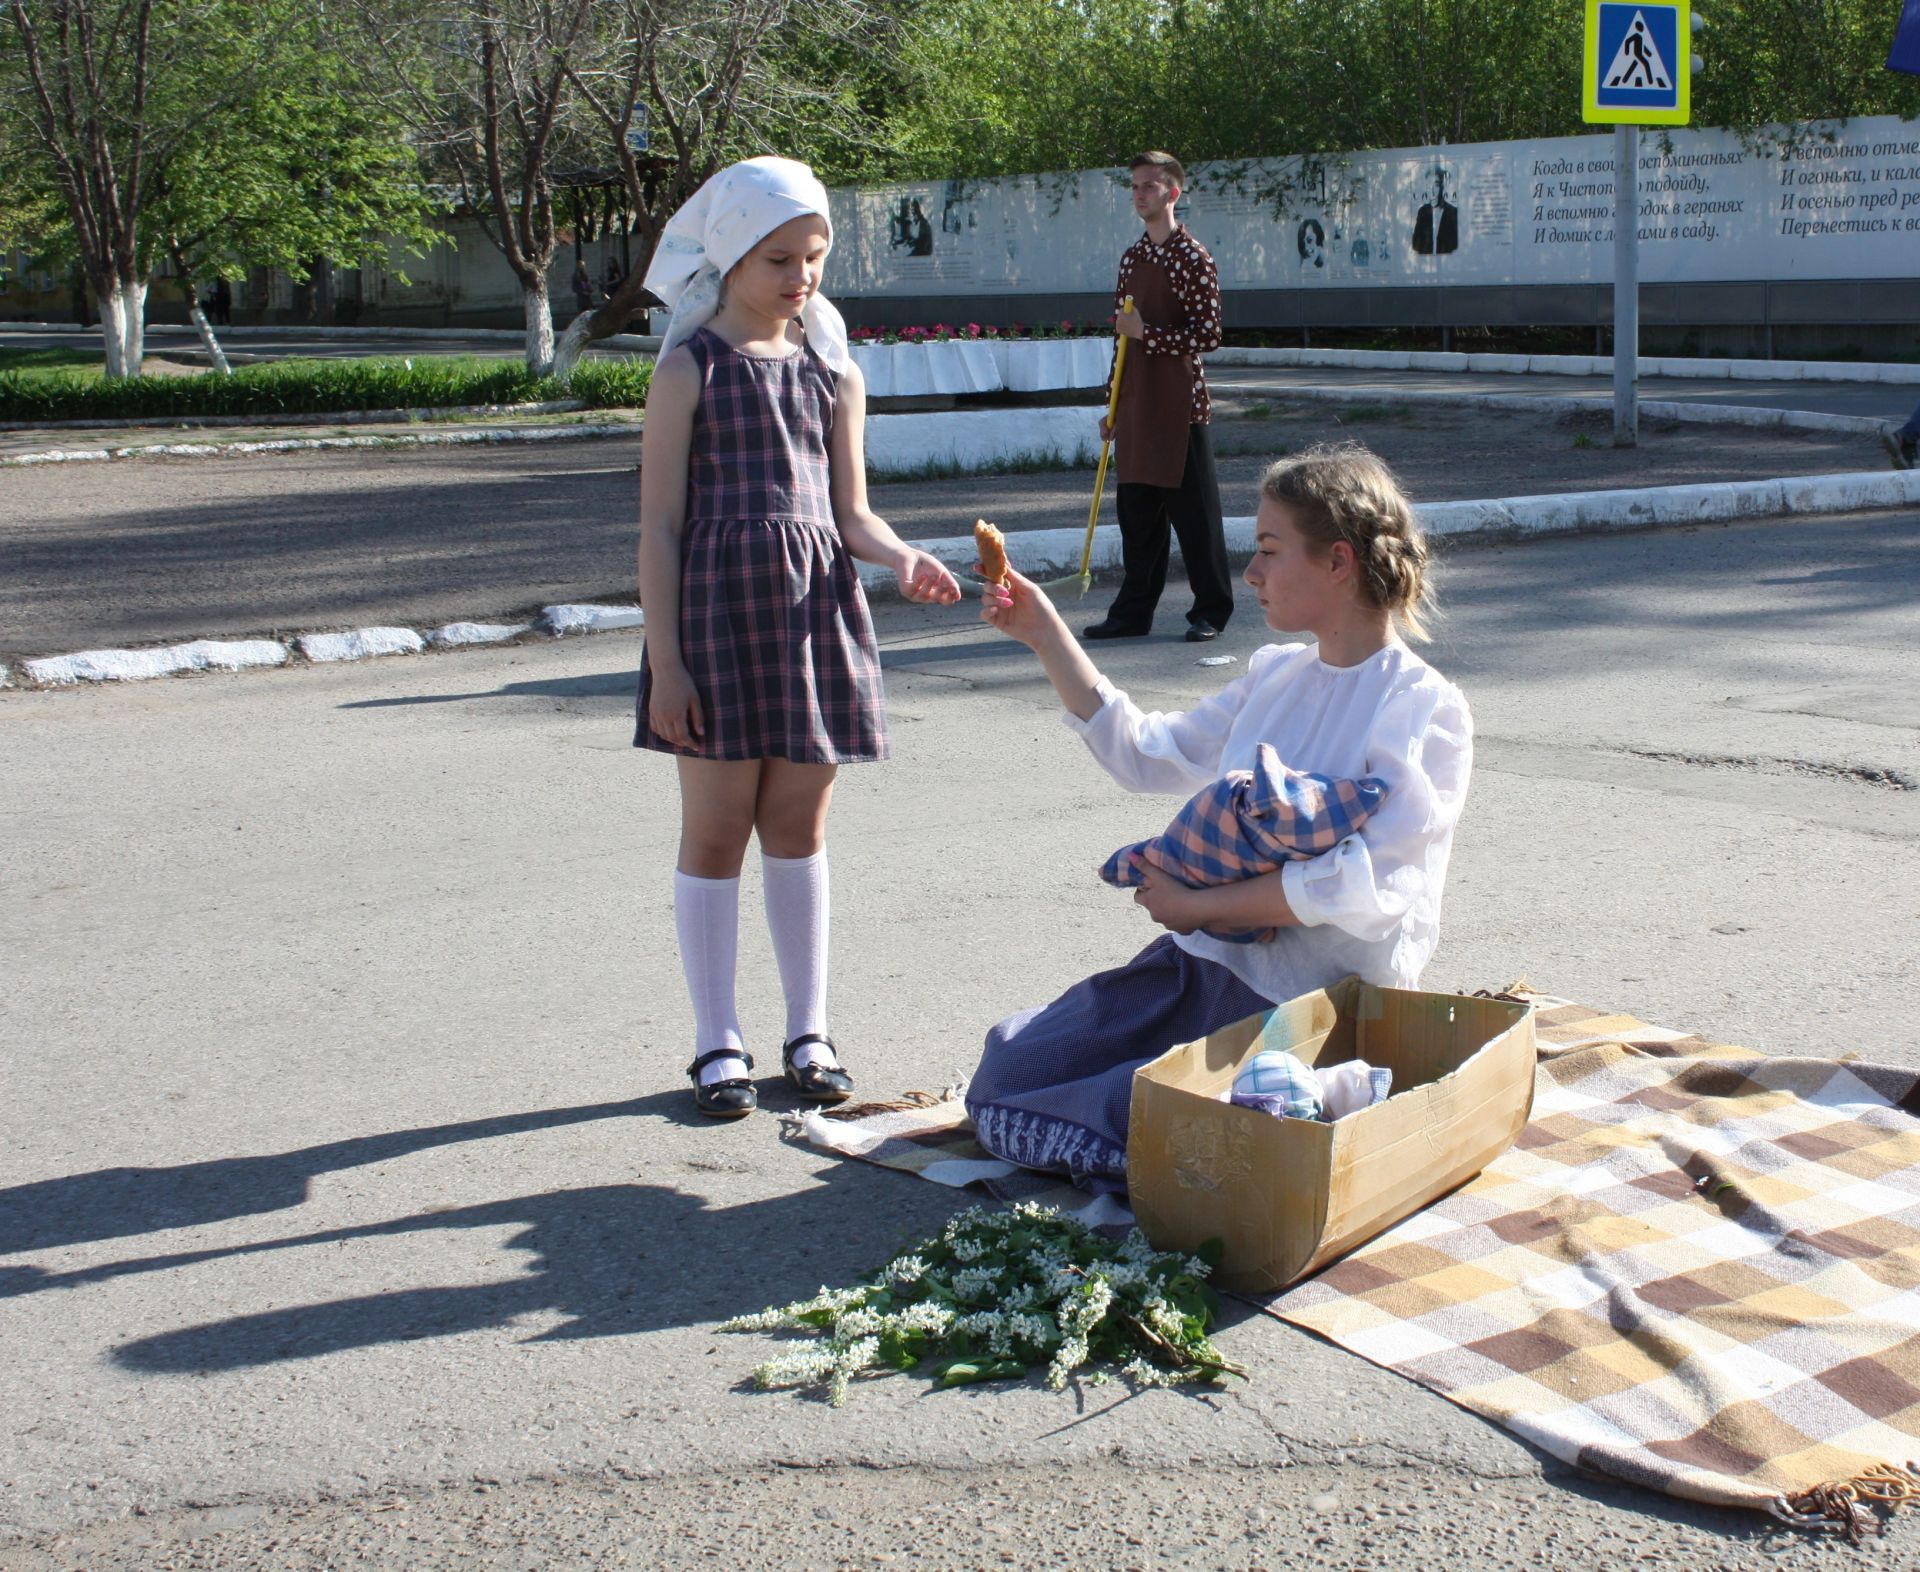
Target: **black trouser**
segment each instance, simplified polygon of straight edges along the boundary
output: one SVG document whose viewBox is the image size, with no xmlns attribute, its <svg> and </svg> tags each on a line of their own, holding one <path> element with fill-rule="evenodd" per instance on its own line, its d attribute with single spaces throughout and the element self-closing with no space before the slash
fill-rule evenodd
<svg viewBox="0 0 1920 1572">
<path fill-rule="evenodd" d="M 1224 629 L 1234 609 L 1233 588 L 1225 549 L 1221 506 L 1207 425 L 1191 425 L 1182 483 L 1172 488 L 1139 483 L 1120 483 L 1116 491 L 1116 508 L 1123 546 L 1124 580 L 1108 614 L 1109 620 L 1143 632 L 1149 628 L 1169 574 L 1171 536 L 1177 534 L 1194 600 L 1188 621 L 1200 620 Z"/>
</svg>

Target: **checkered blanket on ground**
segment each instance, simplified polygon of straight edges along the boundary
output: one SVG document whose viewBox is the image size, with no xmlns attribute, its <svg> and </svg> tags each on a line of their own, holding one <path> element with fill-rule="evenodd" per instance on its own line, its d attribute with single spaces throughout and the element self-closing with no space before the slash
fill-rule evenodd
<svg viewBox="0 0 1920 1572">
<path fill-rule="evenodd" d="M 1386 782 L 1374 777 L 1353 780 L 1294 770 L 1283 764 L 1271 744 L 1259 744 L 1254 770 L 1235 770 L 1200 790 L 1180 809 L 1161 836 L 1118 849 L 1101 867 L 1098 875 L 1108 884 L 1129 889 L 1142 884 L 1146 862 L 1194 888 L 1224 885 L 1272 872 L 1286 862 L 1320 856 L 1365 824 L 1387 793 Z M 1274 936 L 1272 928 L 1208 930 L 1218 937 L 1236 943 L 1262 942 Z"/>
<path fill-rule="evenodd" d="M 1861 1062 L 1769 1057 L 1532 994 L 1541 1052 L 1532 1119 L 1515 1146 L 1475 1179 L 1262 1308 L 1425 1385 L 1567 1462 L 1694 1501 L 1763 1509 L 1788 1521 L 1836 1526 L 1856 1536 L 1870 1521 L 1865 1503 L 1920 1499 L 1911 1459 L 1920 1457 L 1920 1073 Z M 951 1098 L 865 1108 L 851 1121 L 808 1116 L 804 1135 L 816 1145 L 996 1196 L 1087 1208 L 1085 1194 L 990 1158 L 973 1143 L 961 1103 Z M 1097 1223 L 1125 1220 L 1111 1199 Z"/>
</svg>

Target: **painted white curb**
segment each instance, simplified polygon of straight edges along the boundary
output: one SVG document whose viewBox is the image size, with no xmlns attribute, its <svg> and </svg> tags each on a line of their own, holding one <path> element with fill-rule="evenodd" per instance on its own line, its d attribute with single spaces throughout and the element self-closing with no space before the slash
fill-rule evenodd
<svg viewBox="0 0 1920 1572">
<path fill-rule="evenodd" d="M 1378 351 L 1299 348 L 1221 348 L 1204 357 L 1205 364 L 1223 366 L 1260 366 L 1495 374 L 1612 377 L 1613 357 L 1405 351 Z M 1672 379 L 1823 382 L 1920 385 L 1920 364 L 1900 363 L 1797 361 L 1640 355 L 1637 359 L 1639 375 Z"/>
<path fill-rule="evenodd" d="M 223 343 L 230 339 L 308 337 L 354 340 L 394 339 L 428 341 L 452 341 L 474 339 L 525 344 L 525 329 L 323 326 L 288 323 L 283 325 L 249 325 L 222 327 L 216 337 Z M 0 334 L 99 334 L 99 326 L 84 327 L 71 323 L 10 323 L 0 325 Z M 595 347 L 610 346 L 657 352 L 661 339 L 659 335 L 620 334 L 595 341 Z M 143 337 L 185 336 L 199 340 L 198 329 L 189 323 L 145 323 Z"/>
<path fill-rule="evenodd" d="M 477 418 L 514 417 L 576 412 L 588 406 L 580 399 L 500 405 L 448 406 L 294 414 L 167 416 L 34 422 L 0 421 L 0 432 L 39 430 L 192 429 L 255 426 L 303 426 L 422 422 Z"/>
<path fill-rule="evenodd" d="M 346 437 L 284 439 L 227 443 L 157 444 L 102 450 L 57 450 L 0 458 L 0 468 L 55 463 L 152 458 L 223 458 L 298 452 L 440 446 L 485 445 L 623 436 L 637 438 L 641 428 L 635 423 L 527 428 L 489 428 L 473 431 Z"/>
<path fill-rule="evenodd" d="M 1870 472 L 1421 504 L 1415 510 L 1425 531 L 1434 536 L 1523 536 L 1539 534 L 1853 512 L 1920 504 L 1920 470 L 1900 472 Z M 1010 563 L 1026 576 L 1043 582 L 1078 574 L 1085 535 L 1084 528 L 1011 533 L 1006 542 Z M 971 536 L 913 542 L 957 572 L 970 571 L 977 559 Z M 1095 532 L 1091 566 L 1095 573 L 1122 565 L 1118 526 L 1101 524 Z M 1254 517 L 1240 515 L 1222 521 L 1228 553 L 1244 557 L 1254 550 Z M 863 562 L 858 573 L 870 596 L 898 597 L 897 582 L 892 572 Z"/>
<path fill-rule="evenodd" d="M 1058 462 L 1075 465 L 1094 461 L 1098 451 L 1097 423 L 1104 406 L 1087 406 L 873 415 L 866 422 L 866 455 L 869 474 L 877 479 L 924 474 L 931 470 L 982 471 L 1003 464 Z M 310 451 L 528 442 L 640 436 L 639 423 L 536 427 L 503 427 L 461 431 L 208 443 L 165 443 L 109 449 L 53 450 L 0 458 L 0 467 L 155 457 L 213 458 Z"/>
<path fill-rule="evenodd" d="M 395 627 L 372 627 L 347 632 L 300 635 L 294 642 L 300 654 L 310 662 L 327 663 L 360 659 L 375 655 L 419 653 L 426 643 L 414 629 Z"/>
<path fill-rule="evenodd" d="M 25 661 L 21 667 L 27 678 L 36 683 L 54 685 L 90 681 L 128 681 L 162 676 L 184 671 L 225 670 L 284 664 L 288 657 L 286 646 L 271 640 L 225 641 L 203 640 L 155 649 L 131 650 L 95 650 Z"/>
<path fill-rule="evenodd" d="M 435 648 L 447 648 L 504 642 L 535 630 L 537 623 L 497 624 L 463 621 L 446 624 L 426 634 L 426 643 Z"/>
<path fill-rule="evenodd" d="M 1541 534 L 1851 512 L 1920 505 L 1920 470 L 1859 472 L 1737 482 L 1431 503 L 1416 507 L 1423 527 L 1433 536 L 1525 536 Z M 644 612 L 636 607 L 564 603 L 545 607 L 537 624 L 448 623 L 424 637 L 409 628 L 381 628 L 299 636 L 293 646 L 311 662 L 331 662 L 438 647 L 497 642 L 540 629 L 556 635 L 644 626 Z M 277 641 L 203 641 L 151 650 L 100 650 L 29 660 L 20 666 L 26 680 L 42 685 L 131 680 L 187 671 L 284 664 L 290 651 Z M 1078 575 L 1085 530 L 1072 528 L 1014 533 L 1007 538 L 1008 559 L 1023 573 L 1042 582 Z M 977 561 L 971 535 L 913 542 L 961 574 Z M 1090 567 L 1096 574 L 1122 565 L 1118 526 L 1096 528 Z M 1254 518 L 1240 515 L 1223 521 L 1227 550 L 1238 557 L 1254 548 Z M 889 570 L 860 562 L 858 574 L 871 597 L 897 597 L 897 580 Z M 8 671 L 0 665 L 0 686 L 7 685 Z"/>
<path fill-rule="evenodd" d="M 1465 390 L 1389 387 L 1358 388 L 1303 386 L 1273 390 L 1272 400 L 1364 405 L 1386 408 L 1415 405 L 1556 414 L 1610 411 L 1611 393 L 1571 394 L 1482 393 Z M 1641 418 L 1687 424 L 1731 426 L 1768 430 L 1797 430 L 1877 435 L 1890 423 L 1882 418 L 1774 408 L 1641 399 L 1638 406 Z"/>
<path fill-rule="evenodd" d="M 557 604 L 543 608 L 539 625 L 555 636 L 578 632 L 599 632 L 644 625 L 644 613 L 640 608 L 583 604 Z"/>
</svg>

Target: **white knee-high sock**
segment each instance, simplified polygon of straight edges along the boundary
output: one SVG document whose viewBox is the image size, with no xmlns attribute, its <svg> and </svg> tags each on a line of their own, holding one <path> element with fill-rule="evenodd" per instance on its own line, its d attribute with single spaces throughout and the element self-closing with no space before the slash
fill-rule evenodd
<svg viewBox="0 0 1920 1572">
<path fill-rule="evenodd" d="M 675 918 L 682 964 L 695 1017 L 695 1056 L 720 1048 L 744 1047 L 736 1009 L 735 977 L 737 964 L 739 879 L 706 879 L 675 871 Z M 743 1061 L 732 1059 L 715 1062 L 700 1073 L 701 1084 L 748 1074 Z"/>
<path fill-rule="evenodd" d="M 809 857 L 796 859 L 777 858 L 763 853 L 763 887 L 768 922 L 787 1007 L 786 1041 L 811 1032 L 827 1032 L 826 999 L 829 926 L 829 883 L 827 854 L 824 848 Z M 795 1064 L 836 1063 L 833 1054 L 821 1044 L 810 1044 L 796 1052 Z"/>
</svg>

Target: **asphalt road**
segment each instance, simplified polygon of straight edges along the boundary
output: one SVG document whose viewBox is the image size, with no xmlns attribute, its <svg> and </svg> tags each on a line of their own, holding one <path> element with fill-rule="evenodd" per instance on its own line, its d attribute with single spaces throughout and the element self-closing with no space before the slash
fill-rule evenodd
<svg viewBox="0 0 1920 1572">
<path fill-rule="evenodd" d="M 295 453 L 219 459 L 147 459 L 0 470 L 0 659 L 200 637 L 298 633 L 393 622 L 412 627 L 513 616 L 555 601 L 632 601 L 637 512 L 638 436 L 517 446 Z M 1272 457 L 1324 440 L 1364 440 L 1392 462 L 1416 498 L 1445 500 L 1881 468 L 1887 460 L 1872 437 L 1648 424 L 1640 448 L 1623 453 L 1607 443 L 1604 414 L 1575 418 L 1383 404 L 1369 410 L 1222 395 L 1215 435 L 1225 510 L 1231 515 L 1253 512 L 1259 472 Z M 1081 525 L 1093 487 L 1092 469 L 873 486 L 873 504 L 909 540 L 964 536 L 981 515 L 1011 531 Z M 1258 406 L 1264 419 L 1234 414 Z"/>
<path fill-rule="evenodd" d="M 782 1143 L 771 1117 L 721 1129 L 693 1119 L 682 1071 L 690 1025 L 675 959 L 669 880 L 677 810 L 665 763 L 628 748 L 635 639 L 617 635 L 463 654 L 0 697 L 10 828 L 0 845 L 7 1090 L 0 1119 L 0 1565 L 19 1569 L 795 1566 L 1451 1568 L 1908 1568 L 1920 1561 L 1920 1521 L 1855 1551 L 1574 1473 L 1431 1394 L 1265 1316 L 1239 1311 L 1221 1337 L 1254 1380 L 1216 1395 L 1011 1387 L 940 1393 L 898 1377 L 859 1387 L 846 1409 L 739 1389 L 766 1342 L 714 1332 L 722 1318 L 859 1274 L 957 1203 L 938 1187 Z M 1756 1048 L 1920 1063 L 1913 956 L 1920 951 L 1920 720 L 1910 670 L 1920 631 L 1920 514 L 1547 540 L 1449 554 L 1437 664 L 1463 684 L 1477 712 L 1477 768 L 1428 987 L 1533 986 Z M 1097 860 L 1165 818 L 1097 777 L 1028 658 L 957 611 L 881 607 L 896 762 L 843 774 L 833 822 L 836 1035 L 870 1093 L 944 1085 L 970 1069 L 986 1024 L 1145 942 L 1144 916 L 1091 878 Z M 1174 634 L 1101 652 L 1109 673 L 1152 707 L 1181 706 L 1241 668 L 1260 637 L 1250 602 L 1218 645 L 1237 665 L 1209 671 Z M 751 1041 L 778 1040 L 777 988 L 748 869 L 741 994 Z"/>
</svg>

